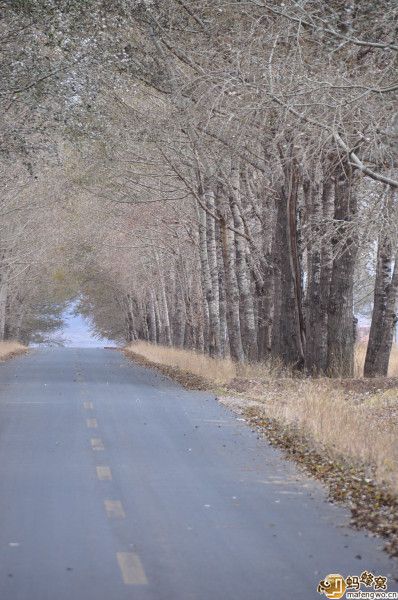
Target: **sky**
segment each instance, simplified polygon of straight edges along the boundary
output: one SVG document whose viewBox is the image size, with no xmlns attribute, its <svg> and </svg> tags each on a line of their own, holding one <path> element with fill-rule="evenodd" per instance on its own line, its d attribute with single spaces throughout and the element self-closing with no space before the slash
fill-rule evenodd
<svg viewBox="0 0 398 600">
<path fill-rule="evenodd" d="M 74 307 L 72 304 L 63 315 L 64 321 L 64 326 L 61 332 L 62 337 L 65 341 L 65 346 L 70 347 L 102 347 L 108 345 L 114 345 L 113 341 L 106 339 L 97 339 L 91 334 L 89 322 L 83 316 L 74 314 Z"/>
</svg>

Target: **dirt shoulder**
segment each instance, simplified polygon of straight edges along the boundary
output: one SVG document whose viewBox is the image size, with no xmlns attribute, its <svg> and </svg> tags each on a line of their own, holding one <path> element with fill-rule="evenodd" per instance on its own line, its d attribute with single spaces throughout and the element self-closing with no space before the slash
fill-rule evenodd
<svg viewBox="0 0 398 600">
<path fill-rule="evenodd" d="M 325 446 L 316 444 L 298 428 L 269 417 L 263 407 L 255 401 L 233 396 L 218 396 L 219 401 L 247 420 L 248 424 L 260 434 L 265 436 L 272 445 L 282 450 L 286 458 L 293 460 L 308 474 L 323 482 L 327 486 L 329 497 L 332 501 L 344 503 L 351 511 L 350 524 L 357 528 L 364 528 L 376 535 L 385 538 L 385 550 L 393 556 L 398 556 L 398 497 L 387 484 L 377 483 L 374 465 L 365 463 L 361 464 L 337 452 L 333 452 Z"/>
<path fill-rule="evenodd" d="M 123 352 L 126 357 L 143 366 L 155 368 L 163 374 L 178 382 L 187 389 L 198 390 L 214 390 L 214 384 L 204 378 L 174 366 L 166 365 L 152 361 L 143 356 L 128 349 L 124 349 Z"/>
<path fill-rule="evenodd" d="M 398 433 L 398 378 L 387 378 L 370 380 L 358 379 L 339 381 L 319 380 L 315 381 L 287 378 L 269 380 L 261 379 L 234 378 L 229 383 L 222 385 L 178 367 L 157 363 L 129 349 L 124 351 L 127 357 L 144 366 L 154 367 L 162 373 L 189 389 L 212 391 L 220 402 L 247 420 L 248 424 L 261 436 L 266 437 L 270 444 L 282 450 L 287 459 L 293 460 L 307 473 L 324 483 L 332 501 L 343 503 L 351 510 L 351 525 L 357 528 L 365 528 L 372 534 L 384 538 L 386 551 L 393 556 L 398 556 L 398 464 L 396 460 Z"/>
</svg>

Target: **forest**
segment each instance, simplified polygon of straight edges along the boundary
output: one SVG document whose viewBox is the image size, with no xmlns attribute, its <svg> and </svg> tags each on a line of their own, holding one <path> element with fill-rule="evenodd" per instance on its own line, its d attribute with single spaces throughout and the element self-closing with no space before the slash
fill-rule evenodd
<svg viewBox="0 0 398 600">
<path fill-rule="evenodd" d="M 94 332 L 122 344 L 138 340 L 189 349 L 243 363 L 274 361 L 295 371 L 315 376 L 352 377 L 359 319 L 366 317 L 370 323 L 364 370 L 365 377 L 386 376 L 397 322 L 398 278 L 398 214 L 397 3 L 393 0 L 231 0 L 11 0 L 0 2 L 0 174 L 2 190 L 0 232 L 0 340 L 49 341 L 62 323 L 62 312 L 70 300 L 78 301 L 78 310 L 89 318 Z"/>
</svg>

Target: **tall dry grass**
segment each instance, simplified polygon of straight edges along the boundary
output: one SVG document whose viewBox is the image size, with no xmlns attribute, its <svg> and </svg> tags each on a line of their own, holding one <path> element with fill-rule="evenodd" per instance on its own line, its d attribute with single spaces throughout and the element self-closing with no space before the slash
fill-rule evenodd
<svg viewBox="0 0 398 600">
<path fill-rule="evenodd" d="M 290 376 L 290 372 L 286 369 L 277 361 L 266 363 L 258 363 L 242 365 L 235 363 L 229 359 L 215 359 L 198 352 L 166 346 L 156 345 L 142 341 L 138 341 L 131 344 L 127 349 L 142 356 L 152 362 L 163 365 L 175 367 L 203 378 L 213 383 L 220 385 L 227 385 L 236 378 L 267 380 L 282 376 Z"/>
<path fill-rule="evenodd" d="M 15 354 L 18 354 L 26 351 L 26 347 L 18 342 L 12 341 L 8 341 L 4 342 L 0 342 L 0 360 L 4 360 Z"/>
<path fill-rule="evenodd" d="M 240 366 L 228 359 L 213 359 L 198 352 L 152 344 L 144 341 L 137 341 L 130 346 L 131 350 L 151 361 L 164 365 L 173 366 L 218 383 L 227 384 L 236 377 L 268 379 L 292 376 L 288 369 L 282 367 L 277 361 Z M 367 346 L 367 342 L 362 342 L 356 345 L 354 361 L 354 376 L 358 378 L 363 377 L 363 371 Z M 388 375 L 392 377 L 398 377 L 398 345 L 394 344 L 391 352 Z"/>
<path fill-rule="evenodd" d="M 256 388 L 249 396 L 257 401 L 257 411 L 260 416 L 272 418 L 291 426 L 297 427 L 312 440 L 317 448 L 325 447 L 334 454 L 348 458 L 354 462 L 372 466 L 378 481 L 388 484 L 398 494 L 398 395 L 396 389 L 380 390 L 376 392 L 352 393 L 337 382 L 324 379 L 315 380 L 301 379 L 283 380 L 283 385 L 272 385 L 262 391 Z"/>
<path fill-rule="evenodd" d="M 361 342 L 357 344 L 355 351 L 355 360 L 354 365 L 355 373 L 355 377 L 363 377 L 363 372 L 367 347 L 367 342 Z M 388 375 L 391 377 L 398 377 L 398 344 L 393 344 L 390 356 Z"/>
<path fill-rule="evenodd" d="M 175 367 L 206 379 L 218 387 L 230 385 L 223 402 L 241 410 L 248 407 L 261 417 L 277 419 L 281 423 L 296 427 L 313 441 L 314 445 L 319 448 L 325 447 L 337 455 L 347 457 L 354 461 L 370 465 L 375 469 L 377 480 L 388 483 L 398 493 L 398 395 L 395 389 L 367 391 L 366 385 L 363 391 L 353 392 L 338 380 L 290 377 L 276 365 L 251 365 L 241 368 L 229 360 L 216 360 L 192 351 L 153 345 L 145 342 L 136 342 L 129 347 L 131 351 L 144 357 L 151 362 Z M 398 367 L 398 349 L 395 345 L 390 366 L 393 375 Z M 365 350 L 359 345 L 356 356 L 358 370 L 363 365 Z"/>
<path fill-rule="evenodd" d="M 206 379 L 217 384 L 228 384 L 236 375 L 236 366 L 231 360 L 225 359 L 213 359 L 203 354 L 197 352 L 181 349 L 152 344 L 142 341 L 138 341 L 130 345 L 127 349 L 142 356 L 151 362 L 174 367 Z"/>
</svg>

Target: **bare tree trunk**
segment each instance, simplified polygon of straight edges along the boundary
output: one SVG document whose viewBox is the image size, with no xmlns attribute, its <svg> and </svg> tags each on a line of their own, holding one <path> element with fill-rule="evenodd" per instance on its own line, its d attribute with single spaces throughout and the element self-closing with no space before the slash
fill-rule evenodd
<svg viewBox="0 0 398 600">
<path fill-rule="evenodd" d="M 228 331 L 230 346 L 230 354 L 232 359 L 240 363 L 244 363 L 244 353 L 241 334 L 239 302 L 239 289 L 236 274 L 236 270 L 235 261 L 236 263 L 234 232 L 229 229 L 226 224 L 227 215 L 224 215 L 221 221 L 221 234 L 224 264 L 225 268 L 226 297 L 227 301 L 227 313 Z"/>
<path fill-rule="evenodd" d="M 173 344 L 177 347 L 181 348 L 184 346 L 186 323 L 186 310 L 181 282 L 177 281 L 175 297 L 175 311 L 174 315 L 173 340 Z"/>
<path fill-rule="evenodd" d="M 263 199 L 262 206 L 262 224 L 267 223 L 269 228 L 267 237 L 263 232 L 263 245 L 262 243 L 263 255 L 260 265 L 260 267 L 264 283 L 259 298 L 259 315 L 258 319 L 259 323 L 258 343 L 260 360 L 265 360 L 269 358 L 272 348 L 272 338 L 273 324 L 275 312 L 275 298 L 276 294 L 275 281 L 275 263 L 274 259 L 276 219 L 276 209 L 273 196 L 267 196 Z"/>
<path fill-rule="evenodd" d="M 183 345 L 185 348 L 192 349 L 196 348 L 196 332 L 197 328 L 194 323 L 193 308 L 191 294 L 187 290 L 185 300 L 185 307 L 186 318 L 184 332 L 184 336 Z"/>
<path fill-rule="evenodd" d="M 280 230 L 280 217 L 278 207 L 276 213 L 275 233 L 272 244 L 271 257 L 273 280 L 273 314 L 271 336 L 271 355 L 275 357 L 279 356 L 280 348 L 281 305 L 282 304 L 281 265 L 281 257 L 279 253 L 280 247 L 280 240 L 278 237 Z"/>
<path fill-rule="evenodd" d="M 335 210 L 334 217 L 336 229 L 332 241 L 334 252 L 334 258 L 331 277 L 328 310 L 328 337 L 327 372 L 329 376 L 342 377 L 352 377 L 354 368 L 354 346 L 355 342 L 353 306 L 353 289 L 354 271 L 357 252 L 357 245 L 356 236 L 352 223 L 357 207 L 357 200 L 352 184 L 352 176 L 347 167 L 347 174 L 342 166 L 335 182 Z"/>
<path fill-rule="evenodd" d="M 160 318 L 163 326 L 162 328 L 164 339 L 165 345 L 170 346 L 172 345 L 171 330 L 169 312 L 165 286 L 163 275 L 164 274 L 160 274 L 160 305 L 161 303 Z"/>
<path fill-rule="evenodd" d="M 214 346 L 211 355 L 219 357 L 221 354 L 221 334 L 220 311 L 220 299 L 219 270 L 217 256 L 216 229 L 216 220 L 210 215 L 206 213 L 207 231 L 207 248 L 208 262 L 210 274 L 211 286 L 211 302 L 213 305 L 212 309 L 214 312 L 214 321 L 213 325 L 214 333 Z M 205 195 L 206 204 L 211 213 L 215 215 L 216 209 L 215 196 L 212 191 L 208 191 Z M 210 313 L 210 304 L 209 311 Z"/>
<path fill-rule="evenodd" d="M 220 328 L 220 352 L 222 357 L 225 357 L 227 353 L 229 341 L 228 340 L 227 311 L 227 303 L 225 285 L 225 271 L 222 248 L 221 230 L 219 222 L 216 222 L 216 234 L 217 256 L 218 271 L 219 291 L 219 306 Z"/>
<path fill-rule="evenodd" d="M 205 322 L 205 317 L 204 313 L 200 309 L 199 303 L 196 303 L 193 308 L 193 312 L 197 315 L 196 324 L 194 328 L 194 346 L 197 351 L 204 353 L 207 351 L 208 345 L 206 341 L 206 337 L 208 328 L 208 323 Z"/>
<path fill-rule="evenodd" d="M 182 254 L 180 257 L 180 262 L 179 266 L 180 270 L 179 277 L 179 283 L 183 309 L 184 313 L 184 324 L 182 346 L 186 348 L 192 349 L 196 348 L 196 332 L 197 328 L 194 315 L 194 300 L 195 292 L 194 285 L 192 281 L 192 277 L 188 276 Z"/>
<path fill-rule="evenodd" d="M 391 274 L 393 259 L 393 253 L 391 236 L 385 227 L 379 236 L 378 244 L 376 274 L 374 292 L 374 304 L 370 331 L 364 368 L 364 377 L 387 376 L 389 361 L 393 338 L 394 328 L 397 321 L 396 311 L 398 291 L 398 252 L 395 253 L 393 274 Z M 392 192 L 385 206 L 383 217 L 388 222 L 394 198 Z"/>
<path fill-rule="evenodd" d="M 203 294 L 203 284 L 200 277 L 194 277 L 192 281 L 192 323 L 194 348 L 199 352 L 206 353 L 208 349 L 206 339 L 208 328 L 208 312 L 206 315 L 206 310 L 208 310 L 207 303 Z M 200 274 L 201 272 L 200 263 L 198 263 L 197 270 Z"/>
<path fill-rule="evenodd" d="M 168 346 L 172 346 L 172 338 L 168 305 L 164 277 L 157 252 L 155 252 L 155 258 L 157 267 L 160 290 L 158 303 L 155 301 L 156 314 L 159 324 L 158 328 L 158 341 Z M 159 338 L 161 332 L 162 339 Z"/>
<path fill-rule="evenodd" d="M 160 306 L 158 297 L 156 293 L 154 293 L 154 309 L 155 313 L 156 331 L 156 343 L 159 344 L 165 344 L 165 340 L 164 335 L 162 318 L 160 310 Z"/>
<path fill-rule="evenodd" d="M 150 293 L 148 305 L 148 329 L 149 341 L 153 343 L 157 343 L 158 337 L 157 327 L 156 323 L 155 300 L 154 293 L 151 289 Z"/>
<path fill-rule="evenodd" d="M 302 368 L 304 361 L 304 347 L 305 341 L 301 299 L 301 278 L 297 242 L 297 202 L 298 180 L 297 173 L 291 158 L 287 160 L 282 156 L 285 175 L 285 182 L 279 189 L 279 197 L 277 203 L 276 242 L 276 250 L 275 254 L 276 268 L 279 275 L 279 280 L 277 284 L 279 288 L 279 304 L 275 314 L 272 347 L 273 354 L 281 358 L 284 364 Z"/>
<path fill-rule="evenodd" d="M 25 313 L 24 313 L 23 309 L 21 309 L 18 315 L 18 316 L 15 327 L 15 331 L 14 335 L 16 340 L 21 341 L 21 336 L 22 326 L 24 318 Z"/>
<path fill-rule="evenodd" d="M 208 332 L 208 349 L 210 356 L 219 356 L 220 352 L 220 334 L 219 311 L 219 300 L 214 293 L 209 262 L 207 239 L 207 223 L 206 212 L 200 207 L 198 208 L 199 228 L 199 247 L 203 293 L 205 302 L 207 306 L 207 310 L 205 308 L 205 313 L 207 312 L 209 325 Z"/>
<path fill-rule="evenodd" d="M 258 360 L 264 360 L 268 358 L 271 352 L 272 328 L 274 305 L 274 275 L 272 251 L 275 235 L 275 207 L 273 197 L 266 193 L 264 189 L 256 190 L 253 184 L 253 175 L 247 166 L 242 175 L 242 183 L 247 204 L 251 211 L 252 217 L 255 217 L 261 226 L 262 232 L 262 251 L 256 262 L 249 244 L 247 248 L 246 258 L 255 286 L 255 295 L 254 300 L 255 304 L 258 356 Z M 245 230 L 249 229 L 245 224 Z"/>
<path fill-rule="evenodd" d="M 233 217 L 234 227 L 239 234 L 235 236 L 236 252 L 236 271 L 241 300 L 241 309 L 242 321 L 241 325 L 243 334 L 243 343 L 245 354 L 249 361 L 256 361 L 258 357 L 256 321 L 254 311 L 254 304 L 250 278 L 246 258 L 246 241 L 244 237 L 244 226 L 241 214 L 240 191 L 240 177 L 239 164 L 237 163 L 232 165 L 231 172 L 231 185 L 232 189 L 231 204 L 231 209 Z"/>
<path fill-rule="evenodd" d="M 134 319 L 134 311 L 133 300 L 131 294 L 127 294 L 127 342 L 134 342 L 137 338 L 137 333 L 135 328 Z"/>
<path fill-rule="evenodd" d="M 8 291 L 8 277 L 6 272 L 4 272 L 0 284 L 0 341 L 3 341 L 5 339 L 6 321 L 6 314 Z"/>
<path fill-rule="evenodd" d="M 321 260 L 321 271 L 320 294 L 322 326 L 322 338 L 319 342 L 320 362 L 321 371 L 326 373 L 327 363 L 327 343 L 328 335 L 327 331 L 328 323 L 328 308 L 330 292 L 330 287 L 333 263 L 333 251 L 330 234 L 331 224 L 333 220 L 334 212 L 334 201 L 333 184 L 330 178 L 324 178 L 322 195 L 323 215 L 322 239 Z"/>
<path fill-rule="evenodd" d="M 385 315 L 385 321 L 378 354 L 375 366 L 380 375 L 387 375 L 392 344 L 394 335 L 394 331 L 398 318 L 396 313 L 398 292 L 398 252 L 395 256 L 394 267 L 393 273 L 388 291 Z"/>
<path fill-rule="evenodd" d="M 266 256 L 267 266 L 263 268 L 264 278 L 264 284 L 258 299 L 258 356 L 259 360 L 265 360 L 270 357 L 272 346 L 272 334 L 274 310 L 275 286 L 274 271 L 270 263 L 271 259 L 270 255 Z"/>
<path fill-rule="evenodd" d="M 150 341 L 148 324 L 149 318 L 149 304 L 143 298 L 140 303 L 140 314 L 142 315 L 140 324 L 138 330 L 138 338 L 146 341 Z"/>
<path fill-rule="evenodd" d="M 306 203 L 309 216 L 310 236 L 308 247 L 308 277 L 306 303 L 306 334 L 305 367 L 308 374 L 317 375 L 325 371 L 326 361 L 327 317 L 327 312 L 322 301 L 322 230 L 323 210 L 322 195 L 319 184 L 310 181 L 305 188 Z"/>
</svg>

